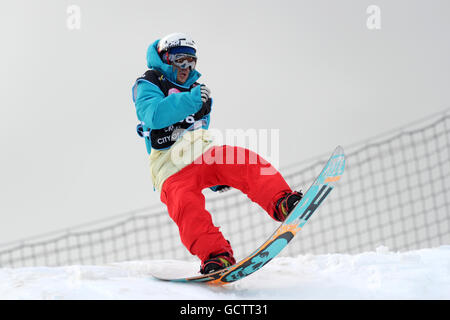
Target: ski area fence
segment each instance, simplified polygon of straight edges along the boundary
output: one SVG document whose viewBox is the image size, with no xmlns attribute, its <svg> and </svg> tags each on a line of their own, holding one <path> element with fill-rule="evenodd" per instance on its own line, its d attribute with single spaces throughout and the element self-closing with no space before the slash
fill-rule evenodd
<svg viewBox="0 0 450 320">
<path fill-rule="evenodd" d="M 304 229 L 299 232 L 282 254 L 291 256 L 302 254 L 352 253 L 375 250 L 379 246 L 387 246 L 390 250 L 399 251 L 450 244 L 450 110 L 445 111 L 396 130 L 350 146 L 343 145 L 346 155 L 346 170 L 338 185 Z M 0 246 L 0 267 L 49 266 L 81 264 L 101 264 L 134 260 L 165 259 L 194 259 L 181 244 L 177 229 L 162 204 L 157 206 L 138 210 L 86 225 L 6 244 Z M 220 226 L 225 237 L 230 240 L 237 258 L 242 258 L 253 251 L 274 231 L 278 224 L 274 221 L 258 206 L 236 189 L 219 195 L 208 190 L 206 205 L 216 225 Z M 306 191 L 329 157 L 331 150 L 327 154 L 307 160 L 280 171 L 292 188 Z"/>
</svg>

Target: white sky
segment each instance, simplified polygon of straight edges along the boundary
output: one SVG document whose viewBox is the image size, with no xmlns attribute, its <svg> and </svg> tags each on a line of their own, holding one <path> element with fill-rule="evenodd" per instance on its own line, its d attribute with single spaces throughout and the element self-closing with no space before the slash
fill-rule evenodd
<svg viewBox="0 0 450 320">
<path fill-rule="evenodd" d="M 200 80 L 211 88 L 214 101 L 211 127 L 219 129 L 280 129 L 280 167 L 332 150 L 338 143 L 344 146 L 450 107 L 450 82 L 449 1 L 312 0 L 308 1 L 154 1 L 20 0 L 3 3 L 0 13 L 0 86 L 0 243 L 71 226 L 159 203 L 159 196 L 152 188 L 144 142 L 134 133 L 137 120 L 131 98 L 131 87 L 135 79 L 146 70 L 145 54 L 148 45 L 169 32 L 184 32 L 191 34 L 198 44 L 198 69 L 204 75 Z M 369 30 L 366 26 L 368 5 L 378 5 L 381 10 L 381 30 Z M 81 30 L 69 30 L 66 25 L 68 5 L 78 5 L 81 10 Z"/>
</svg>

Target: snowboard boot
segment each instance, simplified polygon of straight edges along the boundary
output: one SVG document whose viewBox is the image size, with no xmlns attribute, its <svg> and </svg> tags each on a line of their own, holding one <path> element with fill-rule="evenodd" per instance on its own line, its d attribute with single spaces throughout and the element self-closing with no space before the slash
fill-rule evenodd
<svg viewBox="0 0 450 320">
<path fill-rule="evenodd" d="M 226 252 L 211 256 L 201 264 L 200 273 L 205 274 L 207 274 L 215 272 L 228 267 L 236 263 L 234 257 L 227 252 Z"/>
<path fill-rule="evenodd" d="M 280 198 L 276 203 L 274 214 L 274 218 L 278 221 L 282 222 L 286 219 L 289 214 L 301 199 L 302 199 L 303 195 L 302 191 L 292 191 L 294 192 L 287 193 Z"/>
</svg>

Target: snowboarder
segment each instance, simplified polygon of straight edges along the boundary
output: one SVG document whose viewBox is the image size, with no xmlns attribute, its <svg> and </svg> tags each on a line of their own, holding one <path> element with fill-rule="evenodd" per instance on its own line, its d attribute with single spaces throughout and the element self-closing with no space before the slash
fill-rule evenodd
<svg viewBox="0 0 450 320">
<path fill-rule="evenodd" d="M 147 149 L 150 159 L 150 167 L 154 188 L 160 192 L 160 199 L 167 207 L 169 215 L 178 227 L 181 240 L 190 253 L 197 256 L 201 261 L 200 273 L 207 274 L 235 264 L 232 247 L 212 221 L 210 213 L 205 209 L 205 200 L 202 190 L 209 187 L 214 191 L 224 192 L 232 187 L 238 189 L 247 195 L 253 202 L 258 203 L 275 221 L 284 221 L 289 213 L 302 197 L 302 193 L 292 190 L 281 175 L 271 164 L 249 149 L 226 145 L 215 145 L 208 131 L 212 104 L 211 91 L 206 85 L 197 82 L 201 75 L 196 69 L 197 49 L 195 42 L 187 35 L 180 33 L 174 33 L 166 36 L 150 45 L 147 51 L 147 65 L 149 69 L 137 79 L 133 87 L 133 100 L 140 123 L 137 128 L 138 134 L 145 139 Z M 273 174 L 261 174 L 263 168 L 269 168 Z M 240 155 L 245 157 L 244 161 L 237 159 Z"/>
</svg>

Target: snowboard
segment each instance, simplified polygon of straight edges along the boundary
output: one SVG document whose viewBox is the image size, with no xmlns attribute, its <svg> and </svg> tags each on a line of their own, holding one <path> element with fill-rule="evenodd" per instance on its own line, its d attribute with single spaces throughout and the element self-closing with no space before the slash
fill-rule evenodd
<svg viewBox="0 0 450 320">
<path fill-rule="evenodd" d="M 305 224 L 330 193 L 340 179 L 345 167 L 345 155 L 342 147 L 338 146 L 334 151 L 319 175 L 286 219 L 264 243 L 256 250 L 247 257 L 231 266 L 210 274 L 188 277 L 183 277 L 179 278 L 167 276 L 163 274 L 151 274 L 155 278 L 161 280 L 173 282 L 194 283 L 203 283 L 220 286 L 234 282 L 248 276 L 260 269 L 281 252 Z"/>
</svg>

